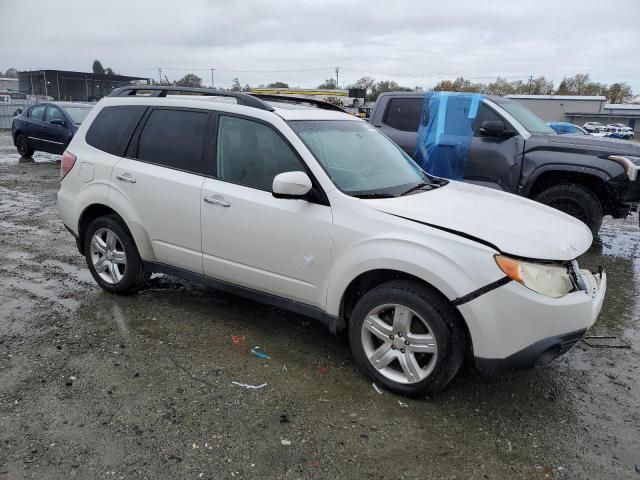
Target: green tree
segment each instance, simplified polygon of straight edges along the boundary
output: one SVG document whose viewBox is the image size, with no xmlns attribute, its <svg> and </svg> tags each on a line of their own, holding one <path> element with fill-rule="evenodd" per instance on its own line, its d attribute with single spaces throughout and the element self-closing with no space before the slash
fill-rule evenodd
<svg viewBox="0 0 640 480">
<path fill-rule="evenodd" d="M 18 78 L 18 70 L 14 68 L 8 68 L 4 74 L 4 77 L 9 78 Z"/>
<path fill-rule="evenodd" d="M 407 87 L 400 86 L 397 82 L 393 81 L 380 81 L 372 86 L 371 91 L 370 101 L 375 101 L 381 93 L 395 91 L 412 91 L 412 89 Z"/>
<path fill-rule="evenodd" d="M 251 88 L 249 84 L 247 83 L 242 89 L 242 91 L 246 92 L 250 92 L 251 90 Z"/>
<path fill-rule="evenodd" d="M 118 75 L 110 68 L 108 67 L 104 69 L 104 73 L 108 75 Z"/>
<path fill-rule="evenodd" d="M 187 73 L 183 78 L 173 83 L 177 86 L 186 87 L 193 87 L 195 88 L 202 87 L 202 79 L 196 75 L 192 73 Z"/>
<path fill-rule="evenodd" d="M 320 89 L 337 89 L 336 80 L 332 78 L 328 78 L 330 79 L 327 79 L 321 84 L 316 88 Z"/>
<path fill-rule="evenodd" d="M 463 77 L 459 77 L 452 81 L 448 80 L 444 80 L 438 83 L 433 89 L 435 91 L 466 92 L 475 93 L 480 93 L 485 89 L 485 85 L 478 83 L 473 83 L 469 80 Z"/>
<path fill-rule="evenodd" d="M 92 69 L 94 74 L 103 74 L 106 72 L 105 71 L 101 62 L 97 59 L 93 61 Z"/>
<path fill-rule="evenodd" d="M 553 94 L 554 86 L 553 81 L 549 81 L 543 76 L 539 76 L 531 81 L 531 94 L 540 95 L 548 95 Z M 527 89 L 527 93 L 529 93 L 529 89 Z"/>
<path fill-rule="evenodd" d="M 604 84 L 595 82 L 591 82 L 589 74 L 577 74 L 572 77 L 564 77 L 555 93 L 557 95 L 606 95 L 607 86 Z"/>
<path fill-rule="evenodd" d="M 617 104 L 626 103 L 630 102 L 633 98 L 633 94 L 632 90 L 630 86 L 624 82 L 617 82 L 610 85 L 607 89 L 605 94 L 609 102 Z"/>
<path fill-rule="evenodd" d="M 289 86 L 287 83 L 279 81 L 275 81 L 277 82 L 269 83 L 267 86 L 267 88 L 289 88 Z"/>
<path fill-rule="evenodd" d="M 363 76 L 354 83 L 350 88 L 360 88 L 365 90 L 365 100 L 370 97 L 372 92 L 372 88 L 375 83 L 375 78 L 368 76 Z"/>
</svg>

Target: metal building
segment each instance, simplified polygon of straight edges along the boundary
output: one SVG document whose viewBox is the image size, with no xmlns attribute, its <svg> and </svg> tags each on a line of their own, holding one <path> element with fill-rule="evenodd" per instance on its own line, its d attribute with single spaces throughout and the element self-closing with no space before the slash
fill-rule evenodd
<svg viewBox="0 0 640 480">
<path fill-rule="evenodd" d="M 35 71 L 25 71 L 19 72 L 19 92 L 29 96 L 65 101 L 96 101 L 107 95 L 115 88 L 133 84 L 149 84 L 150 80 L 148 78 L 119 75 L 99 74 L 80 72 L 53 70 L 39 70 Z"/>
<path fill-rule="evenodd" d="M 567 96 L 545 95 L 508 95 L 507 97 L 517 101 L 525 106 L 547 122 L 556 121 L 564 121 L 576 124 L 580 126 L 587 122 L 597 121 L 603 124 L 620 123 L 631 127 L 637 135 L 640 134 L 640 104 L 608 104 L 605 96 Z"/>
</svg>

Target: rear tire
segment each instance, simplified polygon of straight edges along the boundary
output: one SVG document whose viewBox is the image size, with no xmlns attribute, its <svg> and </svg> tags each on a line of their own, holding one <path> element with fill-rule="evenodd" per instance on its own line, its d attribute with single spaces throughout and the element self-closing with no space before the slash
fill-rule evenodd
<svg viewBox="0 0 640 480">
<path fill-rule="evenodd" d="M 409 397 L 423 397 L 433 395 L 444 388 L 456 374 L 463 362 L 466 346 L 466 336 L 457 314 L 449 302 L 436 292 L 416 282 L 402 280 L 388 282 L 374 288 L 359 299 L 350 317 L 349 339 L 353 356 L 358 367 L 375 382 L 389 390 Z"/>
<path fill-rule="evenodd" d="M 23 157 L 31 157 L 35 151 L 33 147 L 29 146 L 27 136 L 21 133 L 16 136 L 16 147 L 19 154 Z"/>
<path fill-rule="evenodd" d="M 88 267 L 95 281 L 104 289 L 113 293 L 125 295 L 134 293 L 141 289 L 149 281 L 150 273 L 146 269 L 130 233 L 119 217 L 115 215 L 108 215 L 94 219 L 87 228 L 84 238 L 84 251 Z"/>
<path fill-rule="evenodd" d="M 535 200 L 539 202 L 557 209 L 574 217 L 586 224 L 595 236 L 597 234 L 602 224 L 604 214 L 602 205 L 599 199 L 591 190 L 576 184 L 560 184 L 546 189 L 536 196 Z"/>
</svg>

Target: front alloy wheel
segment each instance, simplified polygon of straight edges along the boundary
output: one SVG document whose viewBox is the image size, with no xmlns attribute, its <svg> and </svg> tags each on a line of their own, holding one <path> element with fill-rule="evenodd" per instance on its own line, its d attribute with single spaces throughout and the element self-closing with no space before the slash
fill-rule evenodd
<svg viewBox="0 0 640 480">
<path fill-rule="evenodd" d="M 361 334 L 364 352 L 372 366 L 382 375 L 392 381 L 405 384 L 417 383 L 428 377 L 432 372 L 437 360 L 437 343 L 432 330 L 427 321 L 414 311 L 404 305 L 396 304 L 386 304 L 374 308 L 366 317 L 362 325 Z"/>
<path fill-rule="evenodd" d="M 421 397 L 434 394 L 443 389 L 455 375 L 462 364 L 467 343 L 462 320 L 452 304 L 438 292 L 423 283 L 407 280 L 392 280 L 373 288 L 360 297 L 349 316 L 349 341 L 354 358 L 360 369 L 379 385 L 389 390 L 406 396 Z"/>
<path fill-rule="evenodd" d="M 91 259 L 96 272 L 107 284 L 116 284 L 121 281 L 126 272 L 127 264 L 126 254 L 122 243 L 116 233 L 107 228 L 100 228 L 94 234 L 91 240 L 90 249 Z"/>
</svg>

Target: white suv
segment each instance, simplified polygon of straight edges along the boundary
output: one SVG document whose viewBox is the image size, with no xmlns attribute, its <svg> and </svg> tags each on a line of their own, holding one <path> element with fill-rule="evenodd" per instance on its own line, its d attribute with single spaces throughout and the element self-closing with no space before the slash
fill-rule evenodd
<svg viewBox="0 0 640 480">
<path fill-rule="evenodd" d="M 482 371 L 544 364 L 567 351 L 594 322 L 601 308 L 606 288 L 606 274 L 579 270 L 575 258 L 587 250 L 593 240 L 589 229 L 576 219 L 541 204 L 498 191 L 428 176 L 405 153 L 368 123 L 328 105 L 304 106 L 232 92 L 192 91 L 217 97 L 169 96 L 177 88 L 127 87 L 98 102 L 63 155 L 58 203 L 64 224 L 72 232 L 96 282 L 111 293 L 128 294 L 142 288 L 153 271 L 197 281 L 319 319 L 335 333 L 347 329 L 355 361 L 374 381 L 397 393 L 416 396 L 431 394 L 443 388 L 455 375 L 467 354 Z"/>
</svg>

